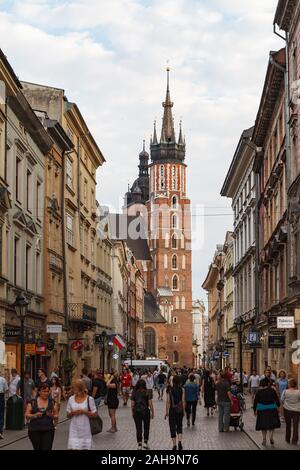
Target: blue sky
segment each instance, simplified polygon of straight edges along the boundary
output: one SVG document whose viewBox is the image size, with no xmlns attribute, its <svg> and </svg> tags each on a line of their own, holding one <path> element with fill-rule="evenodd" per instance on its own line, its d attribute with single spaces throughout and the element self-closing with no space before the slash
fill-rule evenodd
<svg viewBox="0 0 300 470">
<path fill-rule="evenodd" d="M 253 125 L 261 94 L 269 51 L 284 47 L 284 43 L 274 35 L 272 26 L 277 0 L 66 0 L 0 0 L 0 45 L 20 79 L 64 88 L 69 99 L 77 102 L 106 159 L 106 164 L 98 171 L 98 198 L 101 204 L 110 204 L 117 208 L 129 182 L 133 182 L 137 173 L 138 156 L 144 138 L 148 143 L 155 118 L 160 125 L 166 84 L 165 67 L 168 59 L 171 67 L 171 96 L 174 103 L 174 115 L 177 128 L 181 117 L 187 144 L 188 191 L 192 200 L 194 214 L 200 214 L 193 218 L 203 232 L 204 244 L 202 248 L 195 250 L 193 257 L 193 282 L 194 298 L 206 298 L 201 287 L 216 246 L 224 242 L 226 231 L 232 229 L 232 219 L 229 201 L 219 196 L 221 188 L 241 132 Z M 204 218 L 200 213 L 204 205 Z"/>
</svg>

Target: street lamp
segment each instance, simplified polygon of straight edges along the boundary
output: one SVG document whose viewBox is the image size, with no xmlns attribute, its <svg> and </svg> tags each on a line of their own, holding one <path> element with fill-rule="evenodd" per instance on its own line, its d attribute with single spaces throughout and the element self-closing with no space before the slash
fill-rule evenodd
<svg viewBox="0 0 300 470">
<path fill-rule="evenodd" d="M 20 372 L 20 384 L 21 396 L 24 401 L 24 361 L 25 355 L 24 328 L 24 324 L 27 313 L 29 303 L 25 297 L 21 294 L 18 294 L 15 301 L 12 305 L 16 312 L 17 316 L 20 320 L 21 326 L 21 334 L 20 338 L 21 344 L 21 349 Z"/>
<path fill-rule="evenodd" d="M 128 342 L 127 350 L 130 354 L 131 366 L 132 369 L 133 351 L 133 346 L 131 342 L 129 344 Z"/>
<path fill-rule="evenodd" d="M 243 326 L 244 322 L 242 317 L 240 315 L 234 322 L 238 332 L 239 336 L 239 344 L 240 364 L 240 386 L 241 392 L 243 395 L 243 363 L 242 352 L 243 354 L 242 338 Z"/>
<path fill-rule="evenodd" d="M 222 371 L 223 367 L 223 353 L 225 344 L 225 340 L 224 337 L 221 337 L 219 341 L 220 349 L 220 368 Z"/>
<path fill-rule="evenodd" d="M 107 338 L 107 334 L 105 330 L 104 329 L 100 335 L 102 347 L 102 370 L 103 376 L 104 378 L 105 370 L 105 342 Z"/>
</svg>

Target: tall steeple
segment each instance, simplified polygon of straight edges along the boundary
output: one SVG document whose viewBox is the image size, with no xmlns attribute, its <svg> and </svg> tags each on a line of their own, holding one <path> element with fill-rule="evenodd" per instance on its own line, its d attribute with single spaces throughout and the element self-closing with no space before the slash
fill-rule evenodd
<svg viewBox="0 0 300 470">
<path fill-rule="evenodd" d="M 173 102 L 171 100 L 170 96 L 169 81 L 169 77 L 170 69 L 171 68 L 167 67 L 167 85 L 166 98 L 162 105 L 164 109 L 164 113 L 163 118 L 161 136 L 161 142 L 175 142 L 175 136 L 174 123 L 172 113 Z"/>
</svg>

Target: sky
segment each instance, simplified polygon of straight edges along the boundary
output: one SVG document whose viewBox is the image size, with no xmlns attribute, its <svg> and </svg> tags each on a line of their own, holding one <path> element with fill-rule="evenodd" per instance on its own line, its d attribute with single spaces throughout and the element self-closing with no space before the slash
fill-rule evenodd
<svg viewBox="0 0 300 470">
<path fill-rule="evenodd" d="M 242 131 L 254 124 L 262 90 L 270 50 L 279 50 L 285 43 L 273 34 L 273 20 L 278 0 L 23 0 L 0 0 L 0 46 L 20 79 L 53 86 L 64 89 L 69 100 L 77 103 L 107 162 L 97 173 L 97 197 L 101 204 L 110 206 L 112 211 L 120 210 L 128 183 L 132 183 L 137 175 L 138 156 L 144 138 L 148 148 L 155 118 L 160 129 L 166 86 L 166 64 L 170 66 L 170 88 L 177 135 L 181 118 L 186 141 L 186 162 L 188 166 L 187 192 L 192 202 L 192 224 L 196 234 L 193 252 L 193 298 L 207 300 L 205 292 L 201 288 L 217 245 L 224 243 L 227 230 L 232 230 L 233 218 L 229 200 L 220 196 L 220 191 Z"/>
</svg>

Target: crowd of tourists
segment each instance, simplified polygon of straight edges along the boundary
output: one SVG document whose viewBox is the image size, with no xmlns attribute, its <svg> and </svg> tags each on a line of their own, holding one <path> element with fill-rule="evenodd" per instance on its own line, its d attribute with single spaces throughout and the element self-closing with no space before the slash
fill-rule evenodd
<svg viewBox="0 0 300 470">
<path fill-rule="evenodd" d="M 121 402 L 125 408 L 130 405 L 135 428 L 138 449 L 149 449 L 150 423 L 156 413 L 152 400 L 165 401 L 164 416 L 168 421 L 173 450 L 183 450 L 183 421 L 185 416 L 187 427 L 195 427 L 197 410 L 198 405 L 204 405 L 206 412 L 206 416 L 211 418 L 218 412 L 218 432 L 229 432 L 231 424 L 231 416 L 245 406 L 245 393 L 250 394 L 254 413 L 256 417 L 256 430 L 262 432 L 262 445 L 266 446 L 268 432 L 270 444 L 274 446 L 274 430 L 280 427 L 282 422 L 286 423 L 286 443 L 297 444 L 300 415 L 300 393 L 295 379 L 282 370 L 277 373 L 267 366 L 263 375 L 258 375 L 255 369 L 249 375 L 227 367 L 218 371 L 211 368 L 191 369 L 170 369 L 168 373 L 164 367 L 132 370 L 127 365 L 120 373 L 116 371 L 90 371 L 82 369 L 80 378 L 73 381 L 70 387 L 64 386 L 60 377 L 58 368 L 54 369 L 48 378 L 45 369 L 39 369 L 36 382 L 31 378 L 29 372 L 25 372 L 24 387 L 24 412 L 27 425 L 29 438 L 35 450 L 48 450 L 52 448 L 56 428 L 59 418 L 62 399 L 67 401 L 66 412 L 70 421 L 68 441 L 68 449 L 79 450 L 93 449 L 94 445 L 91 424 L 91 420 L 95 418 L 99 419 L 98 410 L 100 405 L 106 405 L 112 426 L 106 431 L 113 434 L 117 432 L 117 410 Z M 3 438 L 5 395 L 11 396 L 20 394 L 21 381 L 17 371 L 13 369 L 9 383 L 0 376 L 0 438 Z"/>
</svg>

